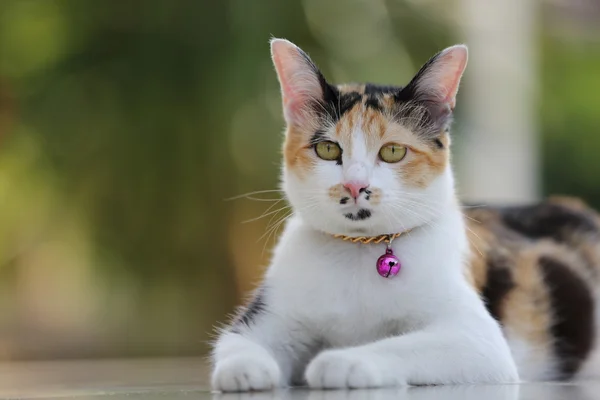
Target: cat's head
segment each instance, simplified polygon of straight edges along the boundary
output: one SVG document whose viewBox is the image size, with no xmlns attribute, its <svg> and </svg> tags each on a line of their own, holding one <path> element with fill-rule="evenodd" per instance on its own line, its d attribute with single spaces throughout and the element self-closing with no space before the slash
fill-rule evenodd
<svg viewBox="0 0 600 400">
<path fill-rule="evenodd" d="M 333 85 L 328 82 L 306 53 L 292 43 L 282 39 L 272 39 L 271 52 L 281 87 L 284 115 L 287 126 L 284 146 L 283 187 L 295 211 L 316 228 L 329 233 L 376 235 L 403 231 L 432 221 L 454 197 L 453 180 L 449 164 L 450 139 L 448 132 L 460 80 L 467 62 L 467 48 L 462 45 L 447 48 L 430 59 L 405 87 L 364 84 Z"/>
</svg>

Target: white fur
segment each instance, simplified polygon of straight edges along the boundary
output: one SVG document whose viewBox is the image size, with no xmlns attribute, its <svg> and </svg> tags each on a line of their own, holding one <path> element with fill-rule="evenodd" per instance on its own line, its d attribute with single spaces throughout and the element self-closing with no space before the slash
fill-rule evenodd
<svg viewBox="0 0 600 400">
<path fill-rule="evenodd" d="M 355 388 L 397 386 L 411 384 L 506 383 L 518 381 L 517 369 L 499 326 L 489 314 L 475 291 L 466 281 L 464 271 L 468 248 L 463 216 L 455 199 L 453 174 L 449 167 L 424 189 L 415 188 L 399 179 L 392 166 L 378 160 L 377 149 L 368 149 L 364 133 L 355 127 L 351 151 L 344 150 L 342 166 L 330 161 L 318 161 L 309 178 L 299 176 L 284 167 L 283 187 L 295 211 L 277 245 L 263 284 L 265 309 L 255 315 L 248 326 L 241 324 L 221 335 L 214 348 L 212 385 L 215 390 L 230 391 L 262 390 L 303 382 L 314 388 Z M 332 238 L 331 233 L 371 235 L 404 231 L 415 228 L 393 242 L 392 247 L 403 265 L 399 275 L 390 279 L 383 278 L 376 273 L 375 262 L 385 250 L 384 244 L 355 244 Z M 374 205 L 361 196 L 356 203 L 340 204 L 339 199 L 329 198 L 328 191 L 331 186 L 354 180 L 367 181 L 370 188 L 382 190 L 381 203 Z M 361 208 L 372 209 L 372 217 L 363 221 L 351 221 L 343 215 Z"/>
<path fill-rule="evenodd" d="M 335 239 L 322 231 L 346 230 L 340 210 L 323 212 L 321 207 L 328 210 L 335 206 L 322 204 L 304 210 L 290 220 L 275 251 L 264 281 L 267 310 L 258 314 L 249 327 L 242 327 L 241 333 L 225 333 L 217 342 L 214 353 L 213 389 L 225 391 L 272 388 L 300 381 L 303 375 L 310 386 L 315 388 L 374 387 L 413 384 L 489 383 L 513 382 L 517 380 L 517 371 L 501 331 L 463 275 L 464 262 L 467 246 L 462 215 L 453 197 L 452 173 L 449 169 L 425 193 L 440 197 L 436 203 L 439 208 L 434 222 L 420 226 L 393 242 L 394 252 L 400 257 L 403 267 L 399 275 L 391 279 L 383 279 L 375 272 L 375 261 L 383 252 L 385 246 L 354 244 Z M 400 219 L 378 218 L 375 209 L 373 225 L 364 225 L 367 231 L 390 232 L 404 230 Z M 293 205 L 307 201 L 299 188 L 299 180 L 286 170 L 285 183 Z M 418 221 L 407 212 L 406 224 L 412 227 Z M 335 175 L 328 171 L 322 171 L 323 175 Z M 391 194 L 387 201 L 397 201 Z M 327 349 L 317 354 L 322 345 Z"/>
<path fill-rule="evenodd" d="M 520 379 L 526 382 L 548 380 L 553 380 L 557 378 L 557 360 L 555 356 L 552 352 L 551 344 L 543 343 L 536 345 L 531 341 L 516 333 L 510 327 L 506 327 L 503 331 L 515 362 L 518 368 Z"/>
<path fill-rule="evenodd" d="M 463 278 L 461 247 L 465 246 L 461 216 L 458 212 L 448 214 L 435 228 L 418 230 L 394 242 L 394 250 L 401 258 L 403 269 L 395 279 L 383 279 L 375 272 L 374 262 L 383 250 L 380 246 L 355 245 L 337 240 L 315 230 L 297 217 L 287 226 L 266 276 L 268 312 L 258 315 L 250 327 L 240 334 L 226 333 L 217 341 L 214 356 L 213 388 L 219 390 L 261 389 L 288 384 L 293 377 L 296 382 L 306 368 L 306 379 L 311 387 L 373 387 L 414 384 L 485 383 L 513 382 L 517 380 L 517 372 L 499 327 L 486 311 L 481 301 Z M 244 371 L 262 370 L 262 379 L 245 385 Z M 331 348 L 320 353 L 306 367 L 305 362 L 312 358 L 322 340 Z M 272 368 L 275 360 L 280 370 Z"/>
</svg>

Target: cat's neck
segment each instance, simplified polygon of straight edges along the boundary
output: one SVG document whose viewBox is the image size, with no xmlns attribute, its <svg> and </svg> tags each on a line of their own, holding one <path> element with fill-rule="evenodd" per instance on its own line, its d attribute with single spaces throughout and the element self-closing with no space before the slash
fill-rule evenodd
<svg viewBox="0 0 600 400">
<path fill-rule="evenodd" d="M 340 230 L 322 229 L 322 226 L 316 226 L 305 219 L 300 213 L 295 213 L 294 217 L 290 219 L 288 228 L 300 228 L 307 233 L 311 231 L 313 235 L 324 238 L 338 238 L 335 240 L 343 240 L 338 236 L 357 237 L 377 237 L 382 235 L 397 234 L 401 234 L 401 241 L 411 237 L 426 240 L 430 238 L 443 236 L 455 238 L 460 242 L 466 239 L 466 229 L 463 214 L 458 200 L 454 196 L 437 211 L 439 211 L 435 218 L 423 220 L 419 223 L 411 223 L 411 220 L 404 223 L 400 222 L 389 230 L 354 230 L 350 229 Z"/>
</svg>

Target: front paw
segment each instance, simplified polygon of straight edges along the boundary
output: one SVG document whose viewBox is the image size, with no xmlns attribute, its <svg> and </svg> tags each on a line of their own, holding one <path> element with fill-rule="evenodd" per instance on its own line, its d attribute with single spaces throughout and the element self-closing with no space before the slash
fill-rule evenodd
<svg viewBox="0 0 600 400">
<path fill-rule="evenodd" d="M 282 386 L 280 369 L 275 360 L 270 357 L 263 355 L 238 355 L 217 362 L 212 375 L 212 386 L 213 390 L 226 392 L 259 391 L 268 390 Z"/>
<path fill-rule="evenodd" d="M 325 388 L 329 389 L 340 388 L 370 388 L 381 387 L 387 385 L 376 361 L 371 354 L 367 354 L 353 349 L 346 349 L 344 350 L 332 350 L 326 351 L 317 356 L 308 366 L 306 372 L 306 378 L 308 385 L 312 388 Z"/>
</svg>

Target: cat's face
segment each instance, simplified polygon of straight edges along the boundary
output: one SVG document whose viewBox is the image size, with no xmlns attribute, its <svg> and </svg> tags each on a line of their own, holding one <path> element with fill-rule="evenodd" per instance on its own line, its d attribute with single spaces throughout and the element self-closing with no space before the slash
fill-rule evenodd
<svg viewBox="0 0 600 400">
<path fill-rule="evenodd" d="M 373 85 L 348 85 L 334 86 L 329 84 L 304 52 L 288 41 L 276 39 L 272 41 L 272 54 L 282 89 L 284 113 L 287 124 L 284 152 L 284 190 L 293 207 L 308 223 L 325 232 L 355 235 L 374 235 L 400 232 L 432 221 L 447 202 L 453 200 L 453 183 L 449 163 L 449 144 L 448 127 L 460 78 L 466 64 L 467 54 L 465 46 L 455 46 L 440 53 L 430 60 L 406 87 L 384 87 Z"/>
</svg>

